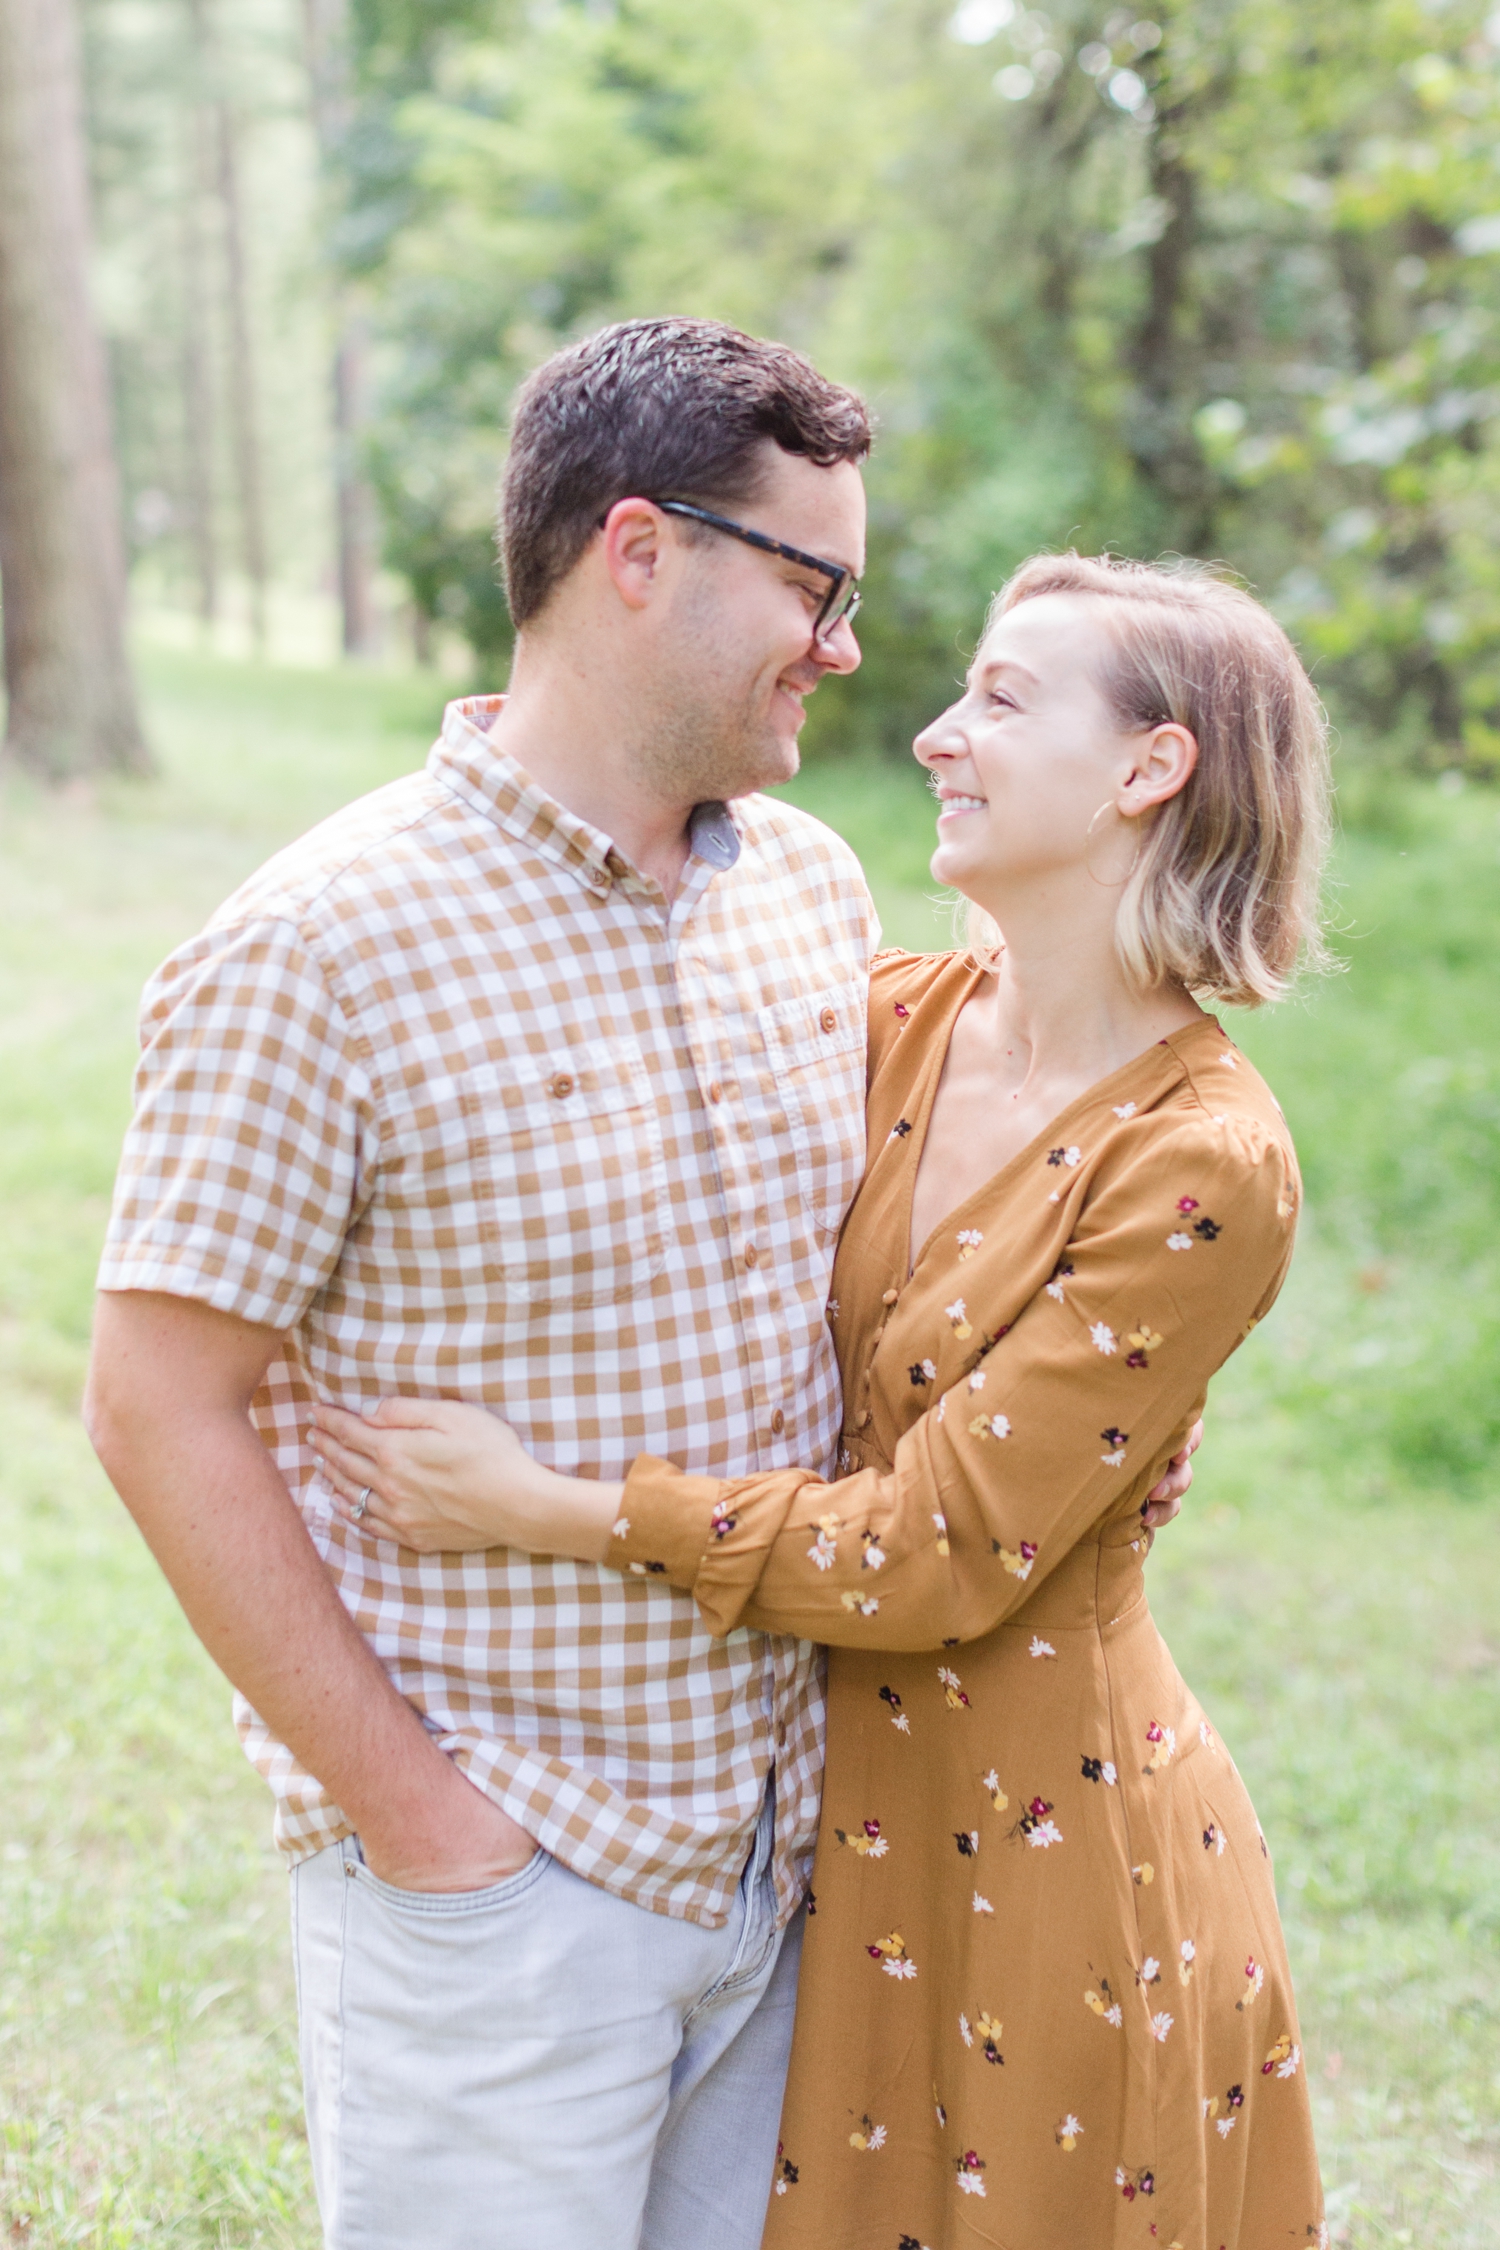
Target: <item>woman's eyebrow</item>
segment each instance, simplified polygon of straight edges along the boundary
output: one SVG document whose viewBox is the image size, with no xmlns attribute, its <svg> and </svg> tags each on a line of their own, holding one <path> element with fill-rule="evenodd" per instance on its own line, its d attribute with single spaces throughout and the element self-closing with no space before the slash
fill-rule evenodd
<svg viewBox="0 0 1500 2250">
<path fill-rule="evenodd" d="M 1016 659 L 1005 657 L 990 658 L 972 669 L 968 677 L 968 684 L 972 686 L 979 681 L 987 681 L 1005 672 L 1011 672 L 1033 687 L 1039 685 L 1036 675 Z"/>
</svg>

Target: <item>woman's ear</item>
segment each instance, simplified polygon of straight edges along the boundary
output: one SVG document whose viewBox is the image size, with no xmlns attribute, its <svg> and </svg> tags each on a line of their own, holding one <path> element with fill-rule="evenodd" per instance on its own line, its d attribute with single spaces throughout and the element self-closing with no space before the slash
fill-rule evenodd
<svg viewBox="0 0 1500 2250">
<path fill-rule="evenodd" d="M 1117 792 L 1116 805 L 1121 817 L 1132 818 L 1180 793 L 1195 770 L 1199 754 L 1197 738 L 1189 729 L 1174 722 L 1163 724 L 1143 733 L 1138 739 L 1131 770 Z"/>
</svg>

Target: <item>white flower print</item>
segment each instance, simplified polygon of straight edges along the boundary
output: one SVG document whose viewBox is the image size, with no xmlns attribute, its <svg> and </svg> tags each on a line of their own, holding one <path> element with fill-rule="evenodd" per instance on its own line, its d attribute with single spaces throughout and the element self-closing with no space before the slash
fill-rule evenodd
<svg viewBox="0 0 1500 2250">
<path fill-rule="evenodd" d="M 1170 2013 L 1160 2012 L 1152 2016 L 1151 2025 L 1153 2036 L 1159 2043 L 1164 2043 L 1174 2023 L 1174 2018 Z"/>
<path fill-rule="evenodd" d="M 967 1317 L 965 1300 L 960 1297 L 945 1308 L 945 1315 L 949 1320 L 959 1341 L 966 1340 L 972 1333 L 972 1326 Z"/>
<path fill-rule="evenodd" d="M 1000 1812 L 1008 1809 L 1009 1801 L 1008 1796 L 1001 1786 L 997 1770 L 992 1769 L 981 1778 L 981 1786 L 989 1796 L 994 1810 Z"/>
<path fill-rule="evenodd" d="M 1003 1440 L 1011 1434 L 1012 1426 L 1007 1416 L 1000 1414 L 990 1417 L 981 1413 L 972 1418 L 969 1427 L 970 1434 L 982 1439 L 992 1436 L 998 1440 Z"/>
<path fill-rule="evenodd" d="M 888 1960 L 882 1963 L 883 1972 L 897 1979 L 914 1979 L 917 1974 L 917 1965 L 909 1960 Z"/>
<path fill-rule="evenodd" d="M 940 1424 L 945 1420 L 947 1401 L 947 1396 L 945 1392 L 939 1399 L 936 1414 L 936 1421 Z"/>
<path fill-rule="evenodd" d="M 961 1260 L 972 1257 L 983 1240 L 983 1233 L 974 1229 L 964 1229 L 957 1234 L 957 1241 L 959 1245 L 959 1256 Z"/>
<path fill-rule="evenodd" d="M 1205 1721 L 1200 1721 L 1199 1728 L 1200 1742 L 1205 1749 L 1213 1752 L 1216 1748 L 1216 1739 L 1212 1730 Z"/>
<path fill-rule="evenodd" d="M 1056 1658 L 1056 1651 L 1053 1645 L 1038 1635 L 1033 1635 L 1030 1645 L 1029 1654 L 1035 1659 Z"/>
<path fill-rule="evenodd" d="M 871 2131 L 868 2137 L 867 2146 L 872 2151 L 880 2149 L 884 2146 L 887 2136 L 886 2126 L 877 2124 Z"/>
<path fill-rule="evenodd" d="M 1166 1246 L 1173 1251 L 1187 1251 L 1193 1247 L 1193 1240 L 1190 1234 L 1180 1232 L 1175 1232 L 1166 1238 Z"/>
<path fill-rule="evenodd" d="M 1196 1953 L 1195 1943 L 1190 1939 L 1182 1941 L 1180 1948 L 1179 1974 L 1180 1982 L 1186 1986 L 1191 1980 Z"/>
<path fill-rule="evenodd" d="M 961 2012 L 959 2016 L 959 2034 L 966 2048 L 973 2048 L 973 2034 L 966 2014 Z"/>
<path fill-rule="evenodd" d="M 628 1536 L 630 1529 L 630 1523 L 628 1518 L 621 1516 L 612 1527 L 612 1537 L 622 1539 Z"/>
<path fill-rule="evenodd" d="M 929 1383 L 935 1380 L 937 1375 L 937 1369 L 935 1363 L 929 1358 L 925 1358 L 918 1364 L 920 1373 Z"/>
<path fill-rule="evenodd" d="M 993 1915 L 994 1911 L 992 1904 L 975 1889 L 972 1901 L 972 1908 L 975 1914 Z"/>
<path fill-rule="evenodd" d="M 878 1597 L 862 1597 L 851 1591 L 841 1593 L 841 1605 L 846 1611 L 858 1613 L 865 1616 L 872 1616 L 878 1612 L 880 1605 Z"/>
<path fill-rule="evenodd" d="M 963 1689 L 960 1677 L 950 1667 L 940 1666 L 937 1670 L 937 1676 L 944 1689 L 945 1702 L 950 1710 L 969 1706 L 970 1699 Z"/>
<path fill-rule="evenodd" d="M 827 1514 L 818 1519 L 818 1529 L 814 1545 L 807 1552 L 808 1557 L 821 1572 L 833 1568 L 837 1552 L 837 1534 L 840 1527 L 840 1518 L 835 1514 Z"/>
<path fill-rule="evenodd" d="M 1045 1293 L 1060 1303 L 1065 1302 L 1065 1293 L 1063 1284 L 1059 1279 L 1054 1279 L 1045 1286 Z"/>
<path fill-rule="evenodd" d="M 1236 2003 L 1236 2011 L 1241 2011 L 1253 2004 L 1263 1989 L 1265 1980 L 1264 1968 L 1252 1955 L 1247 1959 L 1244 1971 L 1248 1987 Z"/>
<path fill-rule="evenodd" d="M 1231 1054 L 1227 1052 L 1216 1058 L 1220 1063 L 1232 1069 L 1237 1069 L 1237 1059 Z"/>
<path fill-rule="evenodd" d="M 1077 1145 L 1068 1147 L 1063 1151 L 1062 1162 L 1070 1168 L 1075 1168 L 1081 1160 L 1081 1150 Z"/>
<path fill-rule="evenodd" d="M 1234 2130 L 1238 2121 L 1237 2117 L 1232 2115 L 1227 2117 L 1216 2120 L 1216 2130 L 1221 2138 L 1227 2139 L 1228 2135 Z"/>
<path fill-rule="evenodd" d="M 1027 1833 L 1028 1844 L 1035 1847 L 1048 1848 L 1052 1845 L 1061 1843 L 1064 1839 L 1054 1821 L 1050 1819 L 1040 1819 Z"/>
<path fill-rule="evenodd" d="M 1137 1982 L 1148 1986 L 1160 1981 L 1160 1963 L 1156 1957 L 1147 1955 L 1137 1972 Z"/>
<path fill-rule="evenodd" d="M 849 2145 L 859 2151 L 879 2151 L 886 2144 L 887 2132 L 885 2125 L 874 2125 L 867 2115 L 861 2119 L 860 2126 L 849 2135 Z"/>
<path fill-rule="evenodd" d="M 978 1392 L 984 1388 L 987 1378 L 986 1372 L 982 1369 L 976 1369 L 968 1376 L 968 1386 L 971 1392 Z"/>
<path fill-rule="evenodd" d="M 950 1552 L 946 1519 L 942 1511 L 934 1511 L 931 1518 L 937 1534 L 936 1549 L 940 1555 L 947 1556 Z"/>
<path fill-rule="evenodd" d="M 1084 2133 L 1084 2128 L 1074 2114 L 1069 2113 L 1058 2124 L 1055 2129 L 1055 2137 L 1058 2144 L 1065 2152 L 1071 2153 L 1076 2149 L 1077 2139 Z"/>
<path fill-rule="evenodd" d="M 1124 1104 L 1115 1106 L 1113 1112 L 1122 1121 L 1128 1119 L 1136 1113 L 1137 1106 L 1134 1101 L 1128 1101 Z"/>
<path fill-rule="evenodd" d="M 1091 1326 L 1090 1333 L 1091 1340 L 1099 1352 L 1105 1356 L 1112 1356 L 1118 1347 L 1115 1333 L 1106 1323 L 1098 1322 Z"/>
<path fill-rule="evenodd" d="M 876 1533 L 866 1529 L 862 1534 L 863 1553 L 861 1559 L 861 1567 L 865 1569 L 877 1570 L 881 1568 L 887 1558 Z"/>
</svg>

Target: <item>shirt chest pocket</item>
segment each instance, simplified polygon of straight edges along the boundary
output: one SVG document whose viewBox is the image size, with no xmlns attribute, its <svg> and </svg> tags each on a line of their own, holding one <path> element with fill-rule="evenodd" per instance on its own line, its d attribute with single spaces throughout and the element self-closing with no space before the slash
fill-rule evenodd
<svg viewBox="0 0 1500 2250">
<path fill-rule="evenodd" d="M 775 1096 L 786 1121 L 800 1194 L 819 1227 L 836 1233 L 861 1178 L 865 1162 L 866 987 L 862 979 L 777 1002 L 757 1011 Z"/>
<path fill-rule="evenodd" d="M 662 1129 L 643 1053 L 631 1040 L 577 1042 L 544 1055 L 506 1056 L 419 1088 L 393 1139 L 395 1161 L 389 1174 L 391 1215 L 419 1259 L 424 1248 L 433 1261 L 435 1290 L 449 1273 L 459 1290 L 468 1282 L 539 1310 L 618 1303 L 646 1287 L 666 1262 L 666 1202 Z"/>
</svg>

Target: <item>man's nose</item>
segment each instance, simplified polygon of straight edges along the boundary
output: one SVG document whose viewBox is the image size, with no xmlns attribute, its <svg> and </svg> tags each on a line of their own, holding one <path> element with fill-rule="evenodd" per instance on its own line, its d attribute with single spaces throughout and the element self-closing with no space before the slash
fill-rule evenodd
<svg viewBox="0 0 1500 2250">
<path fill-rule="evenodd" d="M 812 659 L 825 672 L 847 675 L 858 669 L 862 661 L 862 652 L 850 619 L 841 618 L 826 639 L 814 640 L 810 652 Z"/>
</svg>

